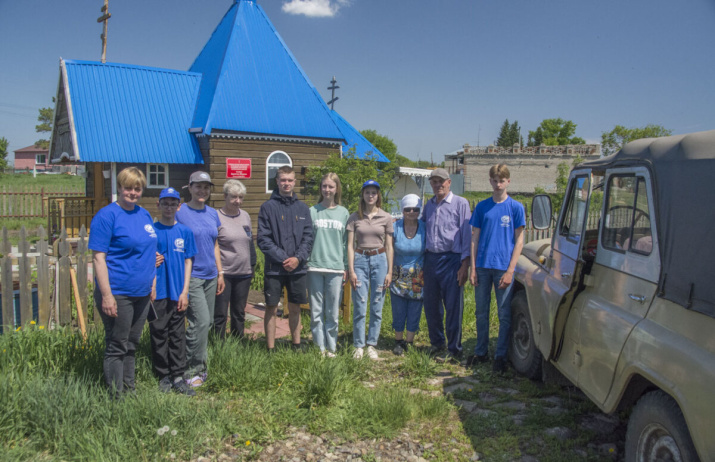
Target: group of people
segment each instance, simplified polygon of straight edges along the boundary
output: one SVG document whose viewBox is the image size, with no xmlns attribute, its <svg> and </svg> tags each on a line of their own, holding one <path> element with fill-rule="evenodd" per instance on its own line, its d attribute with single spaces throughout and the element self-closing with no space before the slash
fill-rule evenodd
<svg viewBox="0 0 715 462">
<path fill-rule="evenodd" d="M 353 357 L 376 359 L 385 296 L 390 292 L 395 343 L 393 353 L 400 355 L 411 348 L 424 309 L 431 344 L 430 354 L 442 360 L 462 362 L 463 286 L 469 278 L 476 290 L 477 346 L 465 363 L 469 366 L 488 361 L 489 312 L 492 286 L 496 293 L 500 325 L 493 367 L 496 372 L 505 370 L 511 314 L 510 305 L 514 268 L 523 243 L 524 207 L 506 194 L 511 175 L 506 165 L 498 164 L 489 171 L 493 197 L 479 203 L 472 214 L 468 201 L 450 192 L 451 180 L 446 169 L 434 169 L 429 179 L 434 196 L 423 205 L 418 195 L 408 194 L 401 201 L 402 218 L 396 221 L 383 207 L 380 183 L 370 179 L 362 185 L 358 210 L 352 214 L 341 205 L 342 185 L 335 172 L 321 178 L 319 202 L 310 208 L 294 194 L 295 173 L 290 166 L 280 167 L 275 176 L 277 187 L 259 210 L 256 243 L 265 256 L 264 281 L 265 310 L 264 327 L 268 352 L 274 351 L 277 310 L 285 289 L 287 296 L 292 349 L 301 349 L 301 304 L 309 303 L 313 342 L 326 358 L 336 355 L 340 298 L 347 281 L 353 293 Z M 245 307 L 257 260 L 250 216 L 241 207 L 247 188 L 238 180 L 227 180 L 223 186 L 224 206 L 217 210 L 207 205 L 213 184 L 208 173 L 200 171 L 191 174 L 187 188 L 191 199 L 182 205 L 180 193 L 171 187 L 161 191 L 158 202 L 159 219 L 155 222 L 138 203 L 147 184 L 143 172 L 132 166 L 117 174 L 117 201 L 99 210 L 91 225 L 89 247 L 93 252 L 96 282 L 95 297 L 105 328 L 104 378 L 114 397 L 134 390 L 135 352 L 147 317 L 150 323 L 152 360 L 161 391 L 192 395 L 207 379 L 207 347 L 210 330 L 223 339 L 228 331 L 239 338 L 244 336 Z"/>
</svg>

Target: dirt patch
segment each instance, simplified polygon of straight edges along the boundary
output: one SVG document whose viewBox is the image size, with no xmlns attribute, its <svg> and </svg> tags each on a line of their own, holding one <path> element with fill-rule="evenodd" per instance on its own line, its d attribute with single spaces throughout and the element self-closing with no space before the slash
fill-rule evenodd
<svg viewBox="0 0 715 462">
<path fill-rule="evenodd" d="M 251 304 L 255 305 L 260 303 L 264 303 L 265 301 L 264 295 L 262 291 L 255 290 L 251 289 L 252 290 L 249 290 L 248 300 L 247 300 L 249 304 Z"/>
</svg>

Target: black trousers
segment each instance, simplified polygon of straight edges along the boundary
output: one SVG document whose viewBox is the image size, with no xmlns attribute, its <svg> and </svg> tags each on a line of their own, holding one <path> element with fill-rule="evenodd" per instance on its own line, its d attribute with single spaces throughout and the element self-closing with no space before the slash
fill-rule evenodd
<svg viewBox="0 0 715 462">
<path fill-rule="evenodd" d="M 105 383 L 115 398 L 124 391 L 132 392 L 135 388 L 135 354 L 146 319 L 150 301 L 150 296 L 134 297 L 118 295 L 114 296 L 117 306 L 117 317 L 106 316 L 101 308 L 102 304 L 102 295 L 97 286 L 94 293 L 95 303 L 99 308 L 99 312 L 102 319 L 105 331 L 105 350 L 103 366 Z"/>
<path fill-rule="evenodd" d="M 252 276 L 236 276 L 224 275 L 225 288 L 224 291 L 216 297 L 213 332 L 221 338 L 225 338 L 226 332 L 227 315 L 230 307 L 230 314 L 231 322 L 230 331 L 231 335 L 241 338 L 244 338 L 245 316 L 245 309 L 250 288 Z"/>
<path fill-rule="evenodd" d="M 151 339 L 152 361 L 154 370 L 160 379 L 167 377 L 172 379 L 183 376 L 186 368 L 186 336 L 185 325 L 186 311 L 178 312 L 177 307 L 177 302 L 167 298 L 159 300 L 155 300 L 154 305 L 157 316 L 156 320 L 149 323 Z"/>
</svg>

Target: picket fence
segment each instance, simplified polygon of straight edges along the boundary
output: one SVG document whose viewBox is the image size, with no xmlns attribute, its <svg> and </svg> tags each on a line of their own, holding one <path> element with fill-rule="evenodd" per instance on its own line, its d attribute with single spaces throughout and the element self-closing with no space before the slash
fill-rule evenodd
<svg viewBox="0 0 715 462">
<path fill-rule="evenodd" d="M 50 246 L 46 230 L 42 227 L 38 228 L 39 241 L 31 247 L 25 227 L 21 227 L 18 246 L 14 250 L 9 240 L 7 228 L 3 227 L 0 248 L 2 255 L 0 259 L 0 294 L 2 332 L 16 330 L 34 322 L 39 328 L 52 328 L 59 325 L 86 326 L 88 321 L 101 322 L 98 312 L 94 309 L 89 314 L 87 308 L 90 297 L 89 275 L 91 258 L 87 246 L 88 234 L 83 226 L 77 239 L 69 239 L 64 229 L 54 243 Z"/>
<path fill-rule="evenodd" d="M 41 187 L 27 185 L 15 186 L 11 186 L 3 185 L 0 189 L 0 218 L 35 218 L 47 216 L 48 204 L 48 199 L 56 197 L 79 197 L 85 194 L 82 187 L 62 186 L 55 188 L 48 189 Z"/>
</svg>

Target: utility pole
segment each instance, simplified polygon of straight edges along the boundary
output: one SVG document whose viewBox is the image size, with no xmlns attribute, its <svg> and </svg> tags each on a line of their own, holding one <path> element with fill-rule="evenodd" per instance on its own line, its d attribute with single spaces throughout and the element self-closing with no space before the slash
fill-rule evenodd
<svg viewBox="0 0 715 462">
<path fill-rule="evenodd" d="M 104 63 L 106 62 L 107 35 L 108 27 L 108 21 L 112 14 L 108 12 L 108 0 L 104 0 L 104 5 L 101 9 L 103 15 L 97 19 L 97 23 L 103 22 L 103 33 L 101 34 L 102 46 L 102 51 L 101 62 Z"/>
<path fill-rule="evenodd" d="M 331 91 L 331 100 L 326 104 L 330 105 L 331 110 L 335 109 L 334 108 L 334 104 L 339 98 L 340 97 L 335 97 L 335 90 L 341 88 L 335 84 L 337 83 L 335 76 L 333 76 L 331 81 L 330 82 L 332 85 L 326 89 L 332 90 Z"/>
</svg>

